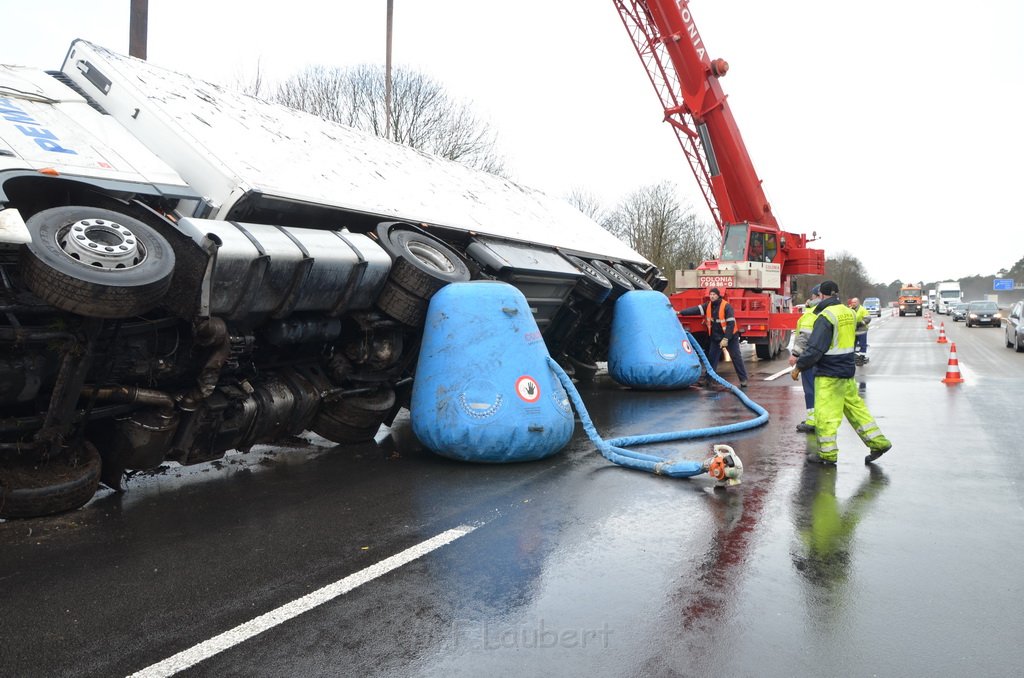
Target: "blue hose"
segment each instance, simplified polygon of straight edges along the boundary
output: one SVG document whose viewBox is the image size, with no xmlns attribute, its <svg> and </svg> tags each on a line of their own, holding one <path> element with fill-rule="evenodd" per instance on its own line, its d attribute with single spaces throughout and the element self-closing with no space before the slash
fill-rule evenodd
<svg viewBox="0 0 1024 678">
<path fill-rule="evenodd" d="M 715 373 L 710 366 L 706 356 L 694 338 L 686 332 L 691 344 L 696 350 L 709 376 L 721 385 L 732 391 L 746 407 L 758 415 L 755 419 L 720 426 L 682 431 L 622 437 L 606 441 L 598 434 L 578 392 L 567 374 L 552 358 L 547 357 L 548 364 L 565 389 L 575 408 L 589 438 L 605 458 L 614 463 L 625 467 L 673 477 L 691 477 L 707 472 L 707 467 L 703 461 L 674 461 L 625 449 L 628 446 L 658 443 L 676 440 L 691 440 L 750 429 L 763 425 L 768 421 L 768 411 L 750 399 L 739 389 Z"/>
</svg>

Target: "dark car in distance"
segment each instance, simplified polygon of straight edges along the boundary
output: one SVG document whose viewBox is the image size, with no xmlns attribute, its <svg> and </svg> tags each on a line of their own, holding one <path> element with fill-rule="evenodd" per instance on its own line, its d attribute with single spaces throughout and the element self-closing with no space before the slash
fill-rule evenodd
<svg viewBox="0 0 1024 678">
<path fill-rule="evenodd" d="M 962 321 L 966 319 L 967 309 L 969 304 L 965 302 L 959 302 L 951 305 L 950 308 L 950 316 L 953 321 Z"/>
<path fill-rule="evenodd" d="M 1016 352 L 1024 352 L 1024 319 L 1024 301 L 1019 301 L 1014 304 L 1006 318 L 1005 329 L 1005 343 L 1007 347 L 1015 349 Z"/>
<path fill-rule="evenodd" d="M 967 327 L 982 326 L 999 326 L 1001 323 L 1001 315 L 999 311 L 997 303 L 993 301 L 973 301 L 968 304 L 966 319 L 965 322 Z"/>
</svg>

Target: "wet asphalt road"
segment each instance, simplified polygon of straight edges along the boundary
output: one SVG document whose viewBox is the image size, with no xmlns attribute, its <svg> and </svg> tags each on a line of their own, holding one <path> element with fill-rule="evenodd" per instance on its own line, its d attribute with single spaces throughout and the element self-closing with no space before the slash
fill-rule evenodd
<svg viewBox="0 0 1024 678">
<path fill-rule="evenodd" d="M 321 438 L 229 456 L 219 463 L 134 477 L 124 496 L 103 491 L 84 509 L 48 519 L 0 522 L 0 672 L 7 677 L 160 675 L 153 666 L 182 651 L 181 676 L 1011 676 L 1024 667 L 1024 474 L 1019 404 L 1024 398 L 1024 357 L 1003 346 L 1001 330 L 945 325 L 966 383 L 952 387 L 942 384 L 951 352 L 919 318 L 884 317 L 869 333 L 871 361 L 858 378 L 869 407 L 896 447 L 875 467 L 864 467 L 864 449 L 847 423 L 840 431 L 840 463 L 834 468 L 805 465 L 807 437 L 792 430 L 804 411 L 801 392 L 787 377 L 765 382 L 784 362 L 752 362 L 749 395 L 771 413 L 768 425 L 723 438 L 660 447 L 668 457 L 702 459 L 715 441 L 732 444 L 746 465 L 742 486 L 716 490 L 708 477 L 677 481 L 616 467 L 597 454 L 579 426 L 570 446 L 550 460 L 502 467 L 449 462 L 419 448 L 404 417 L 373 446 L 331 449 Z M 599 431 L 606 437 L 707 427 L 753 417 L 731 393 L 708 388 L 669 393 L 629 391 L 602 377 L 581 391 Z M 365 569 L 454 528 L 464 528 L 453 541 L 374 578 Z M 278 609 L 341 579 L 348 585 L 290 617 Z M 195 647 L 227 631 L 221 650 L 199 660 Z M 236 628 L 277 609 L 248 639 Z"/>
</svg>

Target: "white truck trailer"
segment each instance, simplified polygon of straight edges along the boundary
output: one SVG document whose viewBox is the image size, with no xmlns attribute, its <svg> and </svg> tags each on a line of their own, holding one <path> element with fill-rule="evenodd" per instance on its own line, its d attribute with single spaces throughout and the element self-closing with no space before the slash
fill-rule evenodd
<svg viewBox="0 0 1024 678">
<path fill-rule="evenodd" d="M 80 506 L 93 495 L 100 481 L 119 490 L 125 470 L 153 468 L 167 460 L 189 465 L 309 429 L 341 445 L 368 442 L 408 401 L 426 306 L 434 292 L 450 282 L 478 279 L 504 280 L 524 291 L 551 354 L 584 378 L 605 358 L 613 298 L 632 288 L 663 288 L 667 281 L 650 262 L 569 205 L 523 186 L 304 114 L 233 92 L 79 40 L 71 45 L 60 72 L 0 65 L 0 518 L 41 515 Z"/>
<path fill-rule="evenodd" d="M 963 298 L 959 281 L 945 281 L 936 284 L 936 313 L 949 315 L 951 305 L 962 302 Z"/>
</svg>

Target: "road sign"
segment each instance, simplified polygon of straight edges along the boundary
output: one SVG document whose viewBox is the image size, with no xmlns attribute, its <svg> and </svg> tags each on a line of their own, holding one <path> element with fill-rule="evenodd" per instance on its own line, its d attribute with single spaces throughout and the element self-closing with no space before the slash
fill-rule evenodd
<svg viewBox="0 0 1024 678">
<path fill-rule="evenodd" d="M 999 291 L 1014 290 L 1014 279 L 994 279 L 993 284 L 993 291 Z"/>
</svg>

